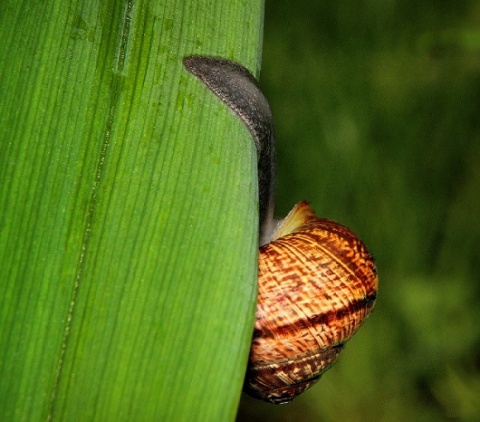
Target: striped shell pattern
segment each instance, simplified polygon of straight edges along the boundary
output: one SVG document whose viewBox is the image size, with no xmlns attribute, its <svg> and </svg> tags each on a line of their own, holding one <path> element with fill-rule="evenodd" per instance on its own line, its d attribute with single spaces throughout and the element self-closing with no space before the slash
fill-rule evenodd
<svg viewBox="0 0 480 422">
<path fill-rule="evenodd" d="M 313 211 L 305 201 L 297 204 L 278 228 L 271 242 L 260 247 L 259 270 L 259 294 L 253 339 L 244 389 L 250 395 L 272 403 L 286 403 L 316 383 L 324 372 L 333 365 L 344 345 L 360 327 L 373 307 L 376 297 L 378 282 L 374 260 L 357 236 L 345 227 L 333 221 L 316 217 Z"/>
</svg>

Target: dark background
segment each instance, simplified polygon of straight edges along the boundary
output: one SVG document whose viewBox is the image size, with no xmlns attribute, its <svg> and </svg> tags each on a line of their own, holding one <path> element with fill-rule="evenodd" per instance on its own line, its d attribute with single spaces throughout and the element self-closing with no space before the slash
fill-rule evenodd
<svg viewBox="0 0 480 422">
<path fill-rule="evenodd" d="M 261 85 L 270 101 L 276 122 L 278 159 L 277 214 L 283 217 L 297 200 L 308 199 L 319 215 L 337 220 L 358 232 L 376 258 L 380 279 L 380 291 L 373 314 L 343 351 L 336 366 L 326 373 L 317 385 L 289 405 L 274 406 L 243 397 L 238 421 L 399 421 L 480 420 L 480 2 L 476 0 L 338 0 L 294 1 L 267 0 Z"/>
</svg>

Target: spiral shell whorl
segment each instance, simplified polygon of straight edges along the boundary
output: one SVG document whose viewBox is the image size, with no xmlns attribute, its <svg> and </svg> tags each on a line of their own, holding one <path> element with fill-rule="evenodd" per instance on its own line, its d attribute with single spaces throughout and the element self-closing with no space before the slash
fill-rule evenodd
<svg viewBox="0 0 480 422">
<path fill-rule="evenodd" d="M 245 388 L 250 394 L 275 403 L 288 402 L 318 380 L 323 372 L 333 364 L 344 344 L 359 328 L 374 305 L 378 283 L 374 262 L 364 245 L 349 229 L 333 221 L 317 218 L 307 203 L 303 202 L 296 205 L 284 222 L 288 227 L 289 234 L 285 234 L 282 228 L 277 231 L 273 241 L 260 248 L 259 273 L 259 294 L 254 334 Z"/>
</svg>

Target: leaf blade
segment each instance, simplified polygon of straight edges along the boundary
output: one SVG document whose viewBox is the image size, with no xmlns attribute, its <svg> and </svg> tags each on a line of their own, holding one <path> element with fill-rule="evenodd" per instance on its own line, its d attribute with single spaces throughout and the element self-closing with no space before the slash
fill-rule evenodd
<svg viewBox="0 0 480 422">
<path fill-rule="evenodd" d="M 1 120 L 2 139 L 10 130 L 10 121 L 17 123 L 4 158 L 4 168 L 2 188 L 2 219 L 10 223 L 1 225 L 2 270 L 8 270 L 4 285 L 7 294 L 2 302 L 2 326 L 10 334 L 2 338 L 2 375 L 0 398 L 4 415 L 21 420 L 46 417 L 85 420 L 108 420 L 129 415 L 145 418 L 200 415 L 221 419 L 234 418 L 248 349 L 255 297 L 256 245 L 254 151 L 244 127 L 181 69 L 181 60 L 205 34 L 198 28 L 184 39 L 178 11 L 173 1 L 162 10 L 159 3 L 151 9 L 142 4 L 116 9 L 115 2 L 92 4 L 76 15 L 52 2 L 44 9 L 44 31 L 37 42 L 46 46 L 33 62 L 41 72 L 27 69 L 23 79 L 10 76 L 3 103 L 17 109 Z M 212 14 L 213 20 L 192 19 L 197 9 L 211 4 L 187 3 L 180 19 L 212 31 L 215 16 L 222 14 L 229 37 L 212 41 L 209 51 L 227 52 L 240 37 L 258 41 L 238 54 L 251 62 L 258 57 L 259 28 L 249 23 L 262 18 L 260 7 L 233 5 Z M 27 38 L 29 25 L 38 18 L 40 11 L 32 9 L 21 32 Z M 24 56 L 12 57 L 13 47 L 1 54 L 14 60 L 13 68 L 21 67 Z M 7 39 L 14 45 L 13 26 Z M 27 48 L 20 51 L 28 58 L 32 52 Z M 160 31 L 171 25 L 171 33 Z M 18 116 L 26 116 L 20 126 Z"/>
</svg>

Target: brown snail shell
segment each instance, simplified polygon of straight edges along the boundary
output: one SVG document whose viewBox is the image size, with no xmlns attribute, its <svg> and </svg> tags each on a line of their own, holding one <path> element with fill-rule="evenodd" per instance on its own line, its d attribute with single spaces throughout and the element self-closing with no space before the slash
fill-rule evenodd
<svg viewBox="0 0 480 422">
<path fill-rule="evenodd" d="M 360 327 L 373 307 L 376 298 L 378 282 L 374 260 L 358 237 L 347 228 L 333 221 L 316 217 L 313 211 L 306 202 L 299 202 L 278 228 L 271 242 L 260 247 L 259 268 L 259 294 L 253 339 L 244 389 L 250 395 L 272 403 L 287 403 L 318 381 L 321 376 L 336 360 L 344 345 Z"/>
</svg>

